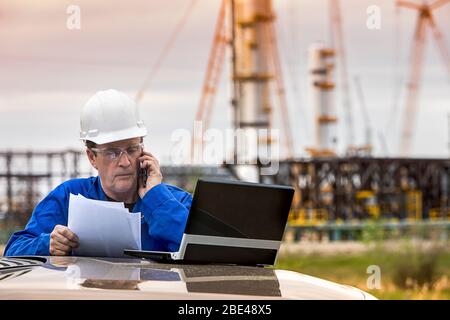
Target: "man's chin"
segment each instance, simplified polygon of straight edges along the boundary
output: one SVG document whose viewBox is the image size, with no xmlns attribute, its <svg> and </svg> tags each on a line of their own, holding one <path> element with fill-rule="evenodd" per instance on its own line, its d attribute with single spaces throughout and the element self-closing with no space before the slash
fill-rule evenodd
<svg viewBox="0 0 450 320">
<path fill-rule="evenodd" d="M 135 191 L 136 187 L 135 189 L 137 182 L 132 177 L 128 178 L 128 179 L 124 177 L 120 177 L 120 179 L 118 179 L 115 181 L 113 189 L 118 193 L 125 193 L 130 192 L 133 188 Z"/>
</svg>

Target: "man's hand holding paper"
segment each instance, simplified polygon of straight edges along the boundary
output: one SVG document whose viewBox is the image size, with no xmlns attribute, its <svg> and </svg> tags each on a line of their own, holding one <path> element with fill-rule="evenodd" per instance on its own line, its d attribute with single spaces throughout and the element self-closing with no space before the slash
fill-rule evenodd
<svg viewBox="0 0 450 320">
<path fill-rule="evenodd" d="M 79 237 L 79 246 L 73 250 L 75 255 L 93 256 L 124 257 L 123 249 L 141 249 L 141 213 L 129 213 L 122 202 L 113 202 L 87 199 L 81 195 L 76 195 L 70 194 L 68 221 L 68 228 Z"/>
</svg>

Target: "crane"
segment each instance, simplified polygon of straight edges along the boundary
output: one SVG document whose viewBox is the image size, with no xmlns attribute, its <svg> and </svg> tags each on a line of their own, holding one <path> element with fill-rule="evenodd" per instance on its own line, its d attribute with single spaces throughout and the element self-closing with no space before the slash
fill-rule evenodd
<svg viewBox="0 0 450 320">
<path fill-rule="evenodd" d="M 286 98 L 280 59 L 278 50 L 275 26 L 273 23 L 266 27 L 265 33 L 265 38 L 269 40 L 269 56 L 271 63 L 272 67 L 275 71 L 275 75 L 276 89 L 280 107 L 281 111 L 281 116 L 283 125 L 282 127 L 287 153 L 287 158 L 292 158 L 294 155 L 294 147 L 291 132 L 287 102 Z"/>
<path fill-rule="evenodd" d="M 232 105 L 234 108 L 234 124 L 235 128 L 239 128 L 238 114 L 240 91 L 239 89 L 245 81 L 253 80 L 252 77 L 243 79 L 236 67 L 236 63 L 237 57 L 236 53 L 235 32 L 235 0 L 222 0 L 218 17 L 216 23 L 214 36 L 208 60 L 208 65 L 203 83 L 202 92 L 195 118 L 196 122 L 202 121 L 202 131 L 207 130 L 209 126 L 213 110 L 215 97 L 221 76 L 224 62 L 224 57 L 227 45 L 230 45 L 232 52 L 232 64 L 233 94 Z M 292 158 L 294 154 L 294 149 L 290 125 L 286 98 L 282 75 L 281 64 L 277 45 L 276 30 L 272 21 L 264 27 L 263 37 L 265 44 L 260 44 L 264 48 L 263 56 L 274 75 L 275 85 L 281 112 L 282 130 L 288 158 Z M 201 150 L 201 138 L 195 136 L 195 130 L 193 130 L 191 155 L 193 160 L 199 155 L 197 153 Z M 226 26 L 227 9 L 228 10 L 231 21 L 229 31 Z M 226 34 L 230 31 L 231 35 Z M 239 57 L 241 60 L 245 57 Z"/>
<path fill-rule="evenodd" d="M 222 0 L 218 17 L 216 23 L 213 41 L 210 52 L 208 61 L 207 70 L 203 83 L 202 92 L 200 100 L 195 117 L 195 122 L 203 121 L 202 130 L 208 129 L 213 107 L 217 89 L 222 71 L 226 46 L 229 41 L 226 32 L 226 26 L 225 21 L 227 0 Z M 191 146 L 192 147 L 191 154 L 192 160 L 199 156 L 196 152 L 201 150 L 201 138 L 194 134 L 194 128 L 193 130 Z"/>
<path fill-rule="evenodd" d="M 348 148 L 351 149 L 354 145 L 354 129 L 352 115 L 352 108 L 350 96 L 349 80 L 348 75 L 346 55 L 343 36 L 342 24 L 342 20 L 340 12 L 340 4 L 339 0 L 329 0 L 329 6 L 331 22 L 331 46 L 335 48 L 335 49 L 339 65 L 340 85 L 342 89 L 342 105 L 344 109 L 344 121 L 346 129 L 346 140 Z"/>
<path fill-rule="evenodd" d="M 396 4 L 401 7 L 417 10 L 418 14 L 413 40 L 408 81 L 407 86 L 407 93 L 405 103 L 403 122 L 400 145 L 400 152 L 402 156 L 410 155 L 413 137 L 413 130 L 415 123 L 418 104 L 418 99 L 423 66 L 424 53 L 427 29 L 431 29 L 432 35 L 438 47 L 439 52 L 444 63 L 448 73 L 450 74 L 450 57 L 449 52 L 444 42 L 440 31 L 433 16 L 433 11 L 448 3 L 450 0 L 437 0 L 430 4 L 425 2 L 421 4 L 408 1 L 400 0 Z"/>
<path fill-rule="evenodd" d="M 361 149 L 361 151 L 368 153 L 366 154 L 370 154 L 372 150 L 372 127 L 369 116 L 365 101 L 365 99 L 360 79 L 358 76 L 355 76 L 354 79 L 356 91 L 361 109 L 363 117 L 365 128 L 365 144 Z"/>
</svg>

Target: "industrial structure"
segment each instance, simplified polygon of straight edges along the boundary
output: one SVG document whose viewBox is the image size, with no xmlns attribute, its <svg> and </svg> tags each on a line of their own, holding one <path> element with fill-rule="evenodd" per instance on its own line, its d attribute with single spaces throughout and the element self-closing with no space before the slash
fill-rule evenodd
<svg viewBox="0 0 450 320">
<path fill-rule="evenodd" d="M 311 45 L 309 53 L 309 89 L 312 97 L 310 107 L 316 114 L 316 144 L 308 149 L 312 159 L 286 158 L 279 172 L 289 172 L 288 176 L 273 175 L 270 182 L 292 184 L 297 189 L 291 219 L 292 224 L 305 225 L 318 222 L 362 220 L 384 217 L 399 219 L 449 219 L 449 174 L 448 159 L 371 158 L 372 142 L 370 123 L 359 78 L 355 78 L 355 85 L 366 127 L 365 144 L 358 146 L 353 141 L 353 121 L 341 14 L 339 0 L 329 0 L 332 48 L 322 44 Z M 220 72 L 226 43 L 231 44 L 234 92 L 231 105 L 235 115 L 233 122 L 234 128 L 243 128 L 248 122 L 270 128 L 274 124 L 270 121 L 271 105 L 269 80 L 282 76 L 277 54 L 276 43 L 263 37 L 262 25 L 273 31 L 274 16 L 271 1 L 248 1 L 223 1 L 216 30 L 201 101 L 196 120 L 203 120 L 202 114 L 210 116 L 219 77 L 212 77 L 213 71 Z M 334 104 L 334 92 L 337 88 L 342 90 L 344 117 L 343 122 L 346 129 L 347 157 L 337 157 L 335 147 L 337 139 L 336 125 L 337 121 Z M 288 117 L 282 81 L 278 81 L 279 85 L 280 109 L 284 120 Z M 226 2 L 231 6 L 231 32 L 227 33 L 225 28 Z M 340 65 L 340 77 L 336 84 L 335 75 L 336 60 Z M 272 58 L 279 68 L 266 68 Z M 438 1 L 429 8 L 441 6 L 447 1 Z M 236 173 L 236 166 L 226 165 L 230 170 Z M 259 182 L 267 181 L 267 177 L 260 177 Z M 245 42 L 242 30 L 248 32 Z M 222 51 L 217 55 L 219 43 Z M 205 97 L 209 97 L 209 104 L 205 103 Z M 288 142 L 289 132 L 284 137 Z M 217 79 L 213 83 L 207 79 Z M 234 175 L 242 179 L 239 173 Z"/>
<path fill-rule="evenodd" d="M 201 155 L 202 135 L 192 135 L 193 166 L 171 166 L 161 167 L 165 180 L 192 191 L 197 177 L 205 176 L 292 185 L 296 190 L 289 221 L 291 226 L 302 228 L 345 225 L 350 226 L 364 221 L 385 219 L 396 222 L 439 221 L 450 222 L 450 159 L 371 158 L 371 133 L 361 85 L 356 77 L 355 84 L 367 128 L 365 146 L 355 146 L 353 139 L 354 132 L 342 28 L 339 0 L 330 0 L 331 24 L 334 34 L 330 45 L 316 43 L 309 48 L 309 88 L 312 98 L 309 108 L 316 113 L 316 139 L 309 149 L 310 158 L 296 158 L 278 49 L 274 22 L 276 17 L 271 0 L 222 0 L 215 28 L 214 36 L 195 120 L 202 122 L 202 130 L 207 130 L 210 124 L 219 83 L 229 53 L 231 64 L 232 97 L 229 102 L 233 112 L 232 127 L 242 132 L 243 141 L 235 141 L 233 153 L 234 162 L 214 167 L 195 164 Z M 82 152 L 70 150 L 58 153 L 6 152 L 0 153 L 0 161 L 4 162 L 0 178 L 6 187 L 1 197 L 2 206 L 0 211 L 8 214 L 8 220 L 20 217 L 19 222 L 24 223 L 42 194 L 36 194 L 36 184 L 52 186 L 67 179 L 93 173 L 81 169 Z M 450 59 L 432 16 L 432 11 L 450 0 L 438 0 L 433 3 L 417 6 L 405 1 L 398 1 L 399 5 L 420 10 L 415 36 L 410 81 L 408 85 L 401 150 L 405 154 L 410 150 L 422 63 L 425 26 L 429 24 L 450 72 Z M 266 160 L 260 158 L 260 154 L 273 147 L 276 142 L 282 144 L 284 152 L 277 172 L 270 175 L 260 174 Z M 347 154 L 342 157 L 336 153 L 337 132 L 336 127 L 341 123 L 347 127 Z M 334 90 L 343 90 L 344 119 L 336 119 Z M 26 165 L 27 171 L 22 173 L 14 163 L 29 162 L 41 157 L 46 172 L 33 171 L 33 165 Z M 279 141 L 273 141 L 269 130 L 274 128 L 281 128 L 282 134 Z M 340 78 L 335 77 L 336 63 L 340 65 Z M 244 157 L 249 162 L 239 163 L 238 157 Z M 281 123 L 275 124 L 275 111 Z M 142 89 L 138 92 L 137 99 L 142 99 Z M 170 37 L 169 44 L 173 43 L 175 37 Z M 264 129 L 265 135 L 260 135 L 260 129 Z M 17 198 L 21 193 L 24 199 Z M 242 143 L 246 148 L 240 150 Z M 227 110 L 215 110 L 222 113 Z"/>
<path fill-rule="evenodd" d="M 281 162 L 277 174 L 270 177 L 273 183 L 295 186 L 296 191 L 289 220 L 290 226 L 299 230 L 310 229 L 316 230 L 329 229 L 334 232 L 338 229 L 347 228 L 361 230 L 365 222 L 374 220 L 387 221 L 392 228 L 405 226 L 401 223 L 416 223 L 422 221 L 435 222 L 446 222 L 447 231 L 450 226 L 450 159 L 425 159 L 352 157 L 320 157 L 305 159 L 294 159 Z M 83 152 L 71 150 L 59 152 L 0 152 L 1 169 L 0 174 L 0 192 L 1 206 L 0 225 L 19 226 L 25 224 L 37 202 L 55 186 L 70 178 L 89 176 L 95 174 Z M 197 177 L 209 177 L 225 179 L 239 179 L 232 166 L 215 167 L 199 166 L 161 166 L 165 182 L 175 184 L 193 193 Z M 329 236 L 333 239 L 339 239 L 339 236 Z"/>
<path fill-rule="evenodd" d="M 309 84 L 309 89 L 312 97 L 311 102 L 311 106 L 317 114 L 316 131 L 316 147 L 307 149 L 312 157 L 336 156 L 337 132 L 336 124 L 337 120 L 336 114 L 334 108 L 334 98 L 333 93 L 335 86 L 333 70 L 335 66 L 334 61 L 335 53 L 332 48 L 328 48 L 323 44 L 313 44 L 309 50 L 309 71 L 310 75 Z"/>
<path fill-rule="evenodd" d="M 278 101 L 278 110 L 282 120 L 281 129 L 283 133 L 280 140 L 284 142 L 285 157 L 292 158 L 294 154 L 294 147 L 290 125 L 280 60 L 278 49 L 274 22 L 275 16 L 271 0 L 223 0 L 220 9 L 199 105 L 196 114 L 195 121 L 201 121 L 203 130 L 208 130 L 214 105 L 214 101 L 223 67 L 227 46 L 230 50 L 232 70 L 231 75 L 233 91 L 231 101 L 233 116 L 233 126 L 239 133 L 234 145 L 233 155 L 235 166 L 234 171 L 241 179 L 249 181 L 260 181 L 260 177 L 257 164 L 268 160 L 259 158 L 261 154 L 269 154 L 274 143 L 281 143 L 273 140 L 270 129 L 274 128 L 275 96 Z M 193 134 L 193 150 L 201 150 L 202 141 Z M 197 159 L 199 155 L 194 153 L 193 158 Z"/>
<path fill-rule="evenodd" d="M 43 193 L 51 191 L 56 185 L 64 181 L 72 178 L 76 178 L 87 173 L 81 170 L 82 157 L 85 157 L 81 152 L 74 150 L 68 150 L 57 152 L 30 152 L 10 151 L 0 152 L 0 187 L 0 211 L 3 222 L 8 224 L 10 223 L 24 225 L 28 220 L 34 207 L 42 197 Z"/>
<path fill-rule="evenodd" d="M 341 90 L 341 100 L 344 113 L 344 118 L 342 122 L 345 128 L 345 139 L 347 147 L 346 154 L 353 154 L 358 152 L 358 148 L 355 144 L 354 137 L 353 111 L 350 95 L 350 89 L 347 64 L 347 57 L 344 40 L 343 24 L 341 11 L 340 0 L 328 0 L 328 5 L 330 20 L 330 47 L 334 50 L 338 62 L 339 82 L 339 86 Z"/>
</svg>

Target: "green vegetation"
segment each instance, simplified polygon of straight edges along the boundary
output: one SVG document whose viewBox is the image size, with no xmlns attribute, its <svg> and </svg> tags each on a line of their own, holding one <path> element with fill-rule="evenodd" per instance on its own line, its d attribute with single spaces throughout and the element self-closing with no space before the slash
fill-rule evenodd
<svg viewBox="0 0 450 320">
<path fill-rule="evenodd" d="M 18 227 L 9 227 L 1 226 L 0 224 L 0 246 L 6 244 L 13 233 L 19 230 L 22 230 Z"/>
<path fill-rule="evenodd" d="M 450 299 L 450 252 L 443 246 L 435 245 L 430 248 L 414 245 L 406 241 L 404 245 L 400 245 L 397 251 L 390 250 L 378 245 L 363 253 L 323 255 L 317 253 L 306 255 L 292 255 L 280 256 L 277 262 L 276 268 L 291 270 L 332 281 L 357 287 L 372 294 L 379 299 Z M 367 274 L 367 268 L 371 265 L 376 265 L 380 267 L 381 273 L 381 289 L 367 289 L 367 279 L 371 274 Z"/>
<path fill-rule="evenodd" d="M 4 223 L 0 223 L 0 256 L 3 256 L 4 250 L 5 247 L 12 234 L 15 232 L 23 229 L 24 228 L 16 225 L 14 226 L 8 226 Z"/>
</svg>

